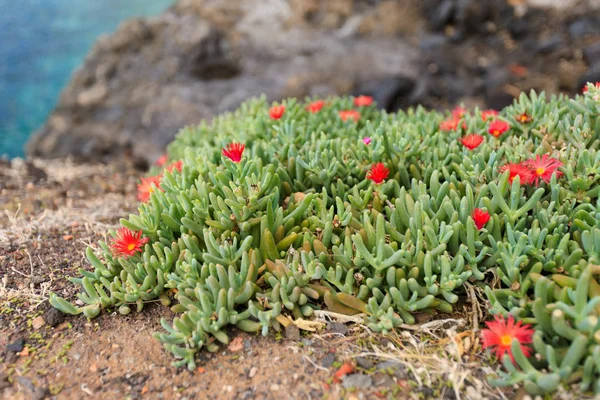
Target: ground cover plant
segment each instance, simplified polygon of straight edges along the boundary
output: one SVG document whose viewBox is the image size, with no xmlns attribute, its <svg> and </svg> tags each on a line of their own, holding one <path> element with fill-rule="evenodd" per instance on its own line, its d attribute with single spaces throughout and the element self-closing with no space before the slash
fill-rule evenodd
<svg viewBox="0 0 600 400">
<path fill-rule="evenodd" d="M 499 356 L 505 369 L 492 381 L 498 385 L 522 385 L 532 394 L 550 393 L 562 386 L 574 391 L 600 393 L 600 149 L 600 90 L 592 84 L 576 99 L 523 93 L 512 105 L 500 111 L 455 109 L 450 115 L 420 108 L 392 114 L 377 110 L 369 97 L 290 100 L 270 106 L 264 98 L 247 101 L 236 111 L 180 132 L 152 177 L 143 178 L 139 188 L 140 212 L 121 221 L 122 229 L 111 233 L 113 240 L 86 251 L 94 272 L 81 270 L 81 277 L 71 279 L 84 288 L 78 298 L 85 304 L 80 308 L 53 294 L 49 302 L 63 312 L 95 317 L 104 309 L 118 309 L 123 315 L 143 308 L 145 302 L 162 300 L 180 315 L 172 321 L 162 320 L 164 331 L 155 335 L 178 360 L 177 364 L 193 369 L 198 350 L 214 351 L 228 342 L 227 325 L 264 334 L 310 317 L 316 309 L 325 309 L 344 314 L 364 314 L 369 329 L 384 333 L 415 321 L 414 313 L 452 313 L 469 283 L 485 291 L 494 320 L 483 333 L 483 345 Z"/>
</svg>

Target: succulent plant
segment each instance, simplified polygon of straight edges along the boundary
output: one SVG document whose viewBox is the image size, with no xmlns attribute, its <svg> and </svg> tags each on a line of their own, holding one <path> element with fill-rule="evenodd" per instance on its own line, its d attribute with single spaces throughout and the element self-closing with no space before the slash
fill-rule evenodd
<svg viewBox="0 0 600 400">
<path fill-rule="evenodd" d="M 64 312 L 95 317 L 103 309 L 116 309 L 125 314 L 156 298 L 168 305 L 174 292 L 174 321 L 160 321 L 166 331 L 155 335 L 179 360 L 177 364 L 195 368 L 195 353 L 204 347 L 212 352 L 229 340 L 226 326 L 233 325 L 248 332 L 280 330 L 282 315 L 303 319 L 322 307 L 345 314 L 366 313 L 365 323 L 373 330 L 384 332 L 415 322 L 414 312 L 451 313 L 464 291 L 466 281 L 484 288 L 493 314 L 510 315 L 534 326 L 534 356 L 526 358 L 517 342 L 512 344 L 516 365 L 505 356 L 505 372 L 494 383 L 506 385 L 521 384 L 533 394 L 550 393 L 565 384 L 579 383 L 579 390 L 600 393 L 600 156 L 600 89 L 590 86 L 586 93 L 573 99 L 529 93 L 498 113 L 475 110 L 449 114 L 418 108 L 392 114 L 380 111 L 363 98 L 329 98 L 325 102 L 286 100 L 275 110 L 262 98 L 250 100 L 233 113 L 226 113 L 207 123 L 183 129 L 168 149 L 169 162 L 183 162 L 163 171 L 158 185 L 150 186 L 138 213 L 120 221 L 122 226 L 147 240 L 139 253 L 115 252 L 115 239 L 86 253 L 94 272 L 81 270 L 82 278 L 71 279 L 84 288 L 79 297 L 86 305 L 78 308 L 53 293 L 50 303 Z"/>
</svg>

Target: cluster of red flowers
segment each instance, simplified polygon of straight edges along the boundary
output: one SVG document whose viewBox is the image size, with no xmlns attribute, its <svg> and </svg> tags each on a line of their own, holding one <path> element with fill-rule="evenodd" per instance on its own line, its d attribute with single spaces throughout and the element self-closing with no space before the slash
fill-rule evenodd
<svg viewBox="0 0 600 400">
<path fill-rule="evenodd" d="M 557 169 L 563 166 L 563 164 L 560 160 L 550 157 L 546 154 L 542 155 L 543 156 L 538 155 L 534 158 L 520 163 L 508 163 L 501 167 L 499 171 L 502 173 L 509 170 L 509 182 L 513 182 L 516 177 L 519 176 L 521 184 L 533 184 L 537 185 L 542 181 L 549 183 L 553 174 L 556 174 L 557 178 L 559 178 L 564 174 Z"/>
</svg>

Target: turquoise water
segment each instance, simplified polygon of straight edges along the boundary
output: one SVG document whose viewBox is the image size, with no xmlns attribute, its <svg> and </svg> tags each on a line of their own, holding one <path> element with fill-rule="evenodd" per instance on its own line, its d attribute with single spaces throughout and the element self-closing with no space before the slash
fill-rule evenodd
<svg viewBox="0 0 600 400">
<path fill-rule="evenodd" d="M 130 17 L 156 15 L 172 4 L 174 0 L 0 0 L 0 155 L 23 156 L 23 147 L 30 135 L 41 126 L 57 102 L 61 90 L 68 82 L 72 72 L 79 66 L 99 35 L 114 31 L 120 22 Z"/>
</svg>

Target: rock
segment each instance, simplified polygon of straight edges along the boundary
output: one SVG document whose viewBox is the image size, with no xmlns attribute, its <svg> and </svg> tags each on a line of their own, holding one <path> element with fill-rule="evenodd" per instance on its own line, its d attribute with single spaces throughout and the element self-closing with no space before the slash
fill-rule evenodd
<svg viewBox="0 0 600 400">
<path fill-rule="evenodd" d="M 54 327 L 58 325 L 63 322 L 65 318 L 64 314 L 59 311 L 53 307 L 49 307 L 45 312 L 43 316 L 43 317 L 45 321 L 50 327 Z"/>
<path fill-rule="evenodd" d="M 328 368 L 332 366 L 336 359 L 335 354 L 330 353 L 324 356 L 321 360 L 321 365 L 326 368 Z"/>
<path fill-rule="evenodd" d="M 415 86 L 415 81 L 412 77 L 399 76 L 395 77 L 389 77 L 374 81 L 371 81 L 359 86 L 354 92 L 355 95 L 362 94 L 372 96 L 377 103 L 379 107 L 389 111 L 396 111 L 400 109 L 406 108 L 411 105 L 414 105 L 413 101 L 412 92 Z"/>
<path fill-rule="evenodd" d="M 32 320 L 32 325 L 33 329 L 38 330 L 43 327 L 46 323 L 43 317 L 44 316 L 38 316 Z"/>
<path fill-rule="evenodd" d="M 342 335 L 346 335 L 348 332 L 348 328 L 345 324 L 338 322 L 327 322 L 327 331 L 337 333 Z"/>
<path fill-rule="evenodd" d="M 31 400 L 42 400 L 47 398 L 50 396 L 50 392 L 48 388 L 46 387 L 38 387 L 32 392 L 31 396 Z"/>
<path fill-rule="evenodd" d="M 431 30 L 436 31 L 442 30 L 450 21 L 453 17 L 456 5 L 456 0 L 443 0 L 441 1 L 435 0 L 422 1 L 422 9 L 427 17 L 428 26 L 429 26 Z"/>
<path fill-rule="evenodd" d="M 252 367 L 249 372 L 248 375 L 249 378 L 253 378 L 257 373 L 258 371 L 257 367 Z"/>
<path fill-rule="evenodd" d="M 285 334 L 286 338 L 295 341 L 299 341 L 300 339 L 300 331 L 298 327 L 292 324 L 291 324 L 285 328 Z"/>
<path fill-rule="evenodd" d="M 35 391 L 35 387 L 31 380 L 23 376 L 17 376 L 16 380 L 18 384 L 28 391 L 30 392 L 34 392 Z"/>
<path fill-rule="evenodd" d="M 6 352 L 12 352 L 17 353 L 22 351 L 24 347 L 25 343 L 24 339 L 20 338 L 14 341 L 6 346 Z"/>
<path fill-rule="evenodd" d="M 402 375 L 402 374 L 405 370 L 405 366 L 401 363 L 396 361 L 390 360 L 377 364 L 376 369 L 377 371 L 392 372 L 396 375 Z"/>
<path fill-rule="evenodd" d="M 455 18 L 457 27 L 461 30 L 462 33 L 486 33 L 487 30 L 486 21 L 491 17 L 492 13 L 490 2 L 475 0 L 457 0 L 456 5 Z"/>
<path fill-rule="evenodd" d="M 351 374 L 343 377 L 342 386 L 347 389 L 351 388 L 355 388 L 364 389 L 371 387 L 373 383 L 372 379 L 369 375 L 357 374 Z"/>
<path fill-rule="evenodd" d="M 595 36 L 600 34 L 600 18 L 593 16 L 588 17 L 579 18 L 569 25 L 568 30 L 569 34 L 574 38 L 580 38 L 588 36 Z"/>
<path fill-rule="evenodd" d="M 374 364 L 374 362 L 368 358 L 364 357 L 356 357 L 355 360 L 356 362 L 359 367 L 367 370 L 373 368 Z"/>
<path fill-rule="evenodd" d="M 510 80 L 510 76 L 506 70 L 498 68 L 493 69 L 489 70 L 485 77 L 484 83 L 485 87 L 485 95 L 487 106 L 494 109 L 501 109 L 506 106 L 512 104 L 513 96 L 505 91 L 505 84 Z"/>
<path fill-rule="evenodd" d="M 597 41 L 597 42 L 589 45 L 583 48 L 583 53 L 584 59 L 588 64 L 589 65 L 593 65 L 597 63 L 600 63 L 600 41 Z"/>
<path fill-rule="evenodd" d="M 62 94 L 59 103 L 47 122 L 31 139 L 27 146 L 27 155 L 45 158 L 60 158 L 72 154 L 76 160 L 108 160 L 126 156 L 139 163 L 154 163 L 179 129 L 235 108 L 244 100 L 264 93 L 271 102 L 287 97 L 323 96 L 348 93 L 366 82 L 404 75 L 409 78 L 416 76 L 416 50 L 404 38 L 393 36 L 399 24 L 389 23 L 389 11 L 403 10 L 391 2 L 355 7 L 352 1 L 344 1 L 343 6 L 305 0 L 296 1 L 294 5 L 285 0 L 257 0 L 217 2 L 178 0 L 167 12 L 150 19 L 137 18 L 123 23 L 115 33 L 99 39 Z M 381 30 L 373 28 L 368 36 L 359 34 L 360 21 L 368 16 L 372 27 L 387 27 Z M 343 26 L 353 39 L 344 38 L 339 30 Z"/>
<path fill-rule="evenodd" d="M 537 46 L 537 52 L 544 54 L 552 53 L 560 48 L 565 46 L 563 39 L 560 34 L 554 34 L 548 38 L 539 42 Z M 584 50 L 584 57 L 585 55 L 585 48 Z"/>
<path fill-rule="evenodd" d="M 377 373 L 372 375 L 373 382 L 374 386 L 381 387 L 390 387 L 396 384 L 396 383 L 393 378 L 388 375 L 389 374 L 381 373 Z"/>
</svg>

